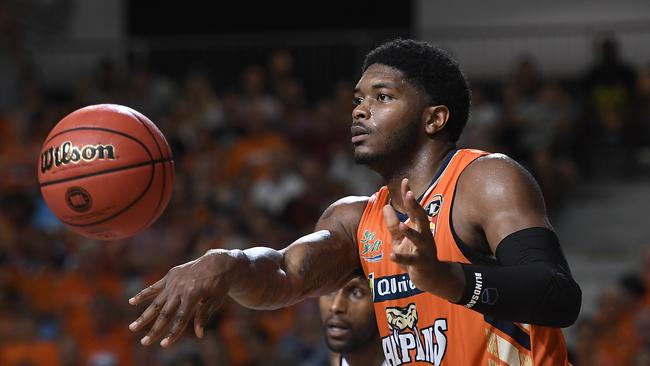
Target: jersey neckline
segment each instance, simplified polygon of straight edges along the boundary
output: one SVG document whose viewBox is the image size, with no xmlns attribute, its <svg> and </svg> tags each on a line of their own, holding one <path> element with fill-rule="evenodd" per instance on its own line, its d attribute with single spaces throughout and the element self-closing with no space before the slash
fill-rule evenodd
<svg viewBox="0 0 650 366">
<path fill-rule="evenodd" d="M 424 198 L 432 189 L 436 184 L 438 180 L 441 176 L 451 161 L 453 157 L 459 149 L 455 148 L 448 152 L 433 178 L 430 183 L 428 187 L 421 195 L 416 201 L 421 205 Z M 409 219 L 407 214 L 395 210 L 398 218 L 402 223 Z"/>
</svg>

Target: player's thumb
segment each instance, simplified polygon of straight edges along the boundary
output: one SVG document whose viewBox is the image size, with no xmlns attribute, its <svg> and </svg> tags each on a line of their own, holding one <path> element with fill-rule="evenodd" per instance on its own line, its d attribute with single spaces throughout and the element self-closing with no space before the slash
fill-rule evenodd
<svg viewBox="0 0 650 366">
<path fill-rule="evenodd" d="M 397 240 L 402 239 L 404 235 L 400 232 L 399 227 L 400 222 L 393 207 L 389 205 L 385 205 L 383 208 L 383 215 L 388 229 L 393 239 L 393 240 Z"/>
</svg>

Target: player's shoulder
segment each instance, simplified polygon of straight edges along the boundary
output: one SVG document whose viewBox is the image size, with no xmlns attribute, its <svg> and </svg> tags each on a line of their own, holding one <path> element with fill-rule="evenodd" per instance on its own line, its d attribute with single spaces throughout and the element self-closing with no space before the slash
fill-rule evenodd
<svg viewBox="0 0 650 366">
<path fill-rule="evenodd" d="M 328 213 L 331 214 L 335 213 L 340 214 L 344 214 L 348 213 L 352 214 L 357 213 L 361 214 L 365 208 L 371 197 L 365 196 L 347 196 L 337 200 L 328 207 L 324 212 L 323 216 Z"/>
<path fill-rule="evenodd" d="M 490 153 L 479 157 L 475 160 L 463 171 L 462 176 L 472 179 L 477 179 L 483 182 L 498 181 L 502 181 L 506 182 L 511 181 L 515 178 L 523 176 L 530 177 L 530 173 L 519 163 L 515 160 L 507 155 L 502 153 Z"/>
<path fill-rule="evenodd" d="M 458 181 L 454 201 L 454 212 L 463 214 L 456 216 L 454 226 L 458 228 L 467 227 L 482 227 L 484 231 L 487 224 L 506 221 L 513 222 L 535 222 L 535 226 L 543 226 L 545 221 L 545 212 L 544 201 L 541 190 L 532 175 L 520 164 L 513 159 L 503 154 L 488 154 L 477 159 L 464 170 Z"/>
<path fill-rule="evenodd" d="M 516 192 L 522 188 L 526 190 L 530 189 L 537 190 L 538 186 L 535 180 L 528 170 L 514 159 L 502 153 L 491 153 L 480 157 L 466 167 L 459 178 L 458 187 L 458 191 L 470 192 L 474 195 L 490 196 L 495 197 L 502 197 Z"/>
<path fill-rule="evenodd" d="M 352 240 L 352 242 L 357 242 L 353 239 L 356 237 L 356 229 L 360 221 L 369 198 L 365 196 L 348 196 L 337 200 L 326 209 L 320 217 L 316 226 L 317 229 L 326 229 L 335 231 L 339 230 Z"/>
<path fill-rule="evenodd" d="M 505 154 L 501 153 L 488 153 L 479 157 L 467 167 L 477 169 L 498 169 L 521 168 L 521 166 L 516 160 Z"/>
</svg>

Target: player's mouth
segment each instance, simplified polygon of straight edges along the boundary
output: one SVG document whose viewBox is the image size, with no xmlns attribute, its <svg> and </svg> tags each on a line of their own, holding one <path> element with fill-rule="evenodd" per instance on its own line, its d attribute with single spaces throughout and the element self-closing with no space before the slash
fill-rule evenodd
<svg viewBox="0 0 650 366">
<path fill-rule="evenodd" d="M 347 335 L 350 330 L 350 327 L 348 323 L 337 319 L 332 319 L 326 322 L 326 326 L 327 326 L 326 330 L 328 337 L 336 339 L 337 338 L 341 338 Z"/>
<path fill-rule="evenodd" d="M 357 144 L 363 141 L 367 138 L 368 134 L 368 131 L 362 126 L 356 124 L 351 127 L 351 141 L 353 144 Z"/>
</svg>

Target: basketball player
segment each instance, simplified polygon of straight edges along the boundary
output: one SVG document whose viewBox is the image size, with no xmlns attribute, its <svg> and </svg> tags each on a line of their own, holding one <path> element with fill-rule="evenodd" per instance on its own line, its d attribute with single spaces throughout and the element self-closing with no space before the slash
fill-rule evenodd
<svg viewBox="0 0 650 366">
<path fill-rule="evenodd" d="M 336 354 L 332 363 L 333 366 L 376 366 L 385 365 L 378 330 L 376 324 L 371 290 L 362 272 L 360 270 L 356 276 L 339 290 L 330 294 L 320 296 L 319 305 L 324 328 L 325 338 L 328 348 Z"/>
<path fill-rule="evenodd" d="M 355 159 L 380 173 L 387 184 L 370 197 L 346 197 L 332 204 L 318 220 L 315 232 L 299 239 L 282 250 L 259 247 L 243 250 L 212 250 L 195 260 L 171 269 L 165 277 L 129 300 L 134 306 L 152 298 L 153 302 L 130 327 L 133 332 L 153 323 L 141 342 L 146 346 L 161 338 L 162 347 L 171 345 L 193 317 L 196 336 L 202 337 L 204 323 L 227 295 L 249 308 L 269 309 L 286 306 L 311 297 L 331 293 L 346 284 L 360 266 L 370 281 L 383 352 L 387 365 L 567 365 L 567 351 L 561 328 L 573 324 L 579 313 L 582 291 L 573 279 L 556 236 L 546 216 L 543 197 L 533 177 L 509 157 L 475 150 L 459 150 L 454 146 L 468 118 L 470 94 L 468 85 L 456 62 L 443 51 L 426 43 L 410 40 L 396 40 L 383 44 L 366 55 L 361 77 L 355 87 L 351 131 Z"/>
</svg>

